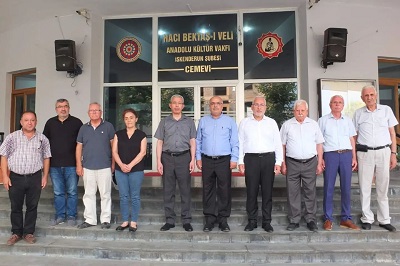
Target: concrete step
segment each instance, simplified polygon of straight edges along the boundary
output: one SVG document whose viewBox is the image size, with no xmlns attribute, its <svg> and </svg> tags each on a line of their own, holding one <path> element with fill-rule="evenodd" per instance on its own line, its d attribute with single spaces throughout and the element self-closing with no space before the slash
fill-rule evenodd
<svg viewBox="0 0 400 266">
<path fill-rule="evenodd" d="M 141 224 L 154 224 L 159 225 L 165 223 L 165 219 L 164 212 L 151 210 L 142 210 L 139 214 L 138 222 Z M 54 219 L 54 211 L 52 207 L 46 206 L 39 206 L 37 220 L 50 223 L 51 220 Z M 245 211 L 232 211 L 228 221 L 231 225 L 243 225 L 247 224 L 247 215 Z M 276 211 L 272 213 L 272 225 L 288 225 L 287 213 L 286 211 Z M 192 224 L 204 224 L 204 216 L 202 211 L 192 211 Z M 9 205 L 0 204 L 0 219 L 9 219 L 11 213 Z M 400 210 L 395 208 L 391 208 L 391 219 L 392 223 L 400 223 Z M 112 209 L 111 223 L 121 223 L 120 213 L 113 208 Z M 353 209 L 352 212 L 353 219 L 357 224 L 361 216 L 361 210 L 357 209 Z M 83 221 L 83 205 L 78 205 L 78 222 Z M 318 210 L 317 215 L 317 223 L 323 225 L 323 215 L 322 210 Z M 341 218 L 339 212 L 335 212 L 333 216 L 335 222 L 339 223 Z M 180 213 L 176 212 L 177 215 L 176 220 L 177 225 L 181 223 Z M 261 211 L 259 211 L 258 219 L 258 223 L 262 225 Z M 99 208 L 98 210 L 98 217 L 99 215 Z M 304 223 L 304 220 L 300 221 Z"/>
<path fill-rule="evenodd" d="M 66 239 L 58 237 L 38 237 L 38 242 L 34 245 L 28 244 L 22 241 L 10 248 L 4 244 L 0 244 L 0 254 L 12 254 L 17 256 L 25 254 L 34 254 L 38 256 L 81 257 L 96 259 L 130 260 L 137 261 L 193 262 L 222 263 L 305 263 L 347 263 L 351 262 L 364 263 L 387 262 L 393 263 L 399 261 L 400 243 L 373 242 L 366 245 L 362 243 L 318 243 L 299 244 L 295 243 L 239 243 L 229 244 L 192 242 L 194 243 L 186 243 L 175 242 L 171 245 L 164 242 L 151 242 L 131 239 L 115 241 L 76 239 Z M 0 242 L 5 243 L 8 237 L 1 236 Z"/>
<path fill-rule="evenodd" d="M 76 258 L 55 256 L 38 256 L 22 254 L 17 257 L 17 261 L 15 255 L 1 254 L 0 266 L 19 265 L 42 266 L 54 266 L 52 265 L 65 266 L 75 265 L 84 266 L 109 266 L 113 265 L 124 266 L 213 266 L 217 265 L 242 266 L 246 265 L 257 266 L 264 266 L 266 263 L 218 263 L 196 262 L 182 262 L 160 261 L 139 261 L 104 259 L 103 258 L 95 259 Z M 365 266 L 397 266 L 400 264 L 393 262 L 375 262 L 371 263 L 361 262 L 341 262 L 340 265 Z M 307 263 L 307 265 L 311 265 L 338 266 L 338 263 L 334 262 L 330 263 L 325 262 L 323 263 Z M 268 266 L 281 266 L 283 263 L 268 263 Z M 291 263 L 290 266 L 302 266 L 305 264 L 295 263 Z"/>
<path fill-rule="evenodd" d="M 145 198 L 146 197 L 152 198 L 155 197 L 161 197 L 163 193 L 162 187 L 149 187 L 143 186 L 141 190 L 141 197 Z M 246 198 L 246 191 L 245 187 L 232 187 L 232 198 Z M 284 186 L 274 186 L 273 193 L 273 197 L 287 197 L 286 185 Z M 400 197 L 400 184 L 398 185 L 391 185 L 388 192 L 388 196 Z M 42 190 L 41 197 L 46 198 L 53 198 L 53 188 L 51 184 Z M 202 187 L 192 187 L 191 192 L 192 198 L 202 198 Z M 352 197 L 356 197 L 360 195 L 360 190 L 358 184 L 353 184 L 351 191 Z M 2 185 L 0 188 L 0 198 L 8 198 L 8 193 Z M 323 197 L 323 186 L 317 186 L 317 197 Z M 116 189 L 112 188 L 112 195 L 113 199 L 119 199 L 119 193 Z M 84 193 L 84 189 L 82 186 L 78 186 L 78 196 L 82 197 Z M 334 195 L 340 195 L 340 187 L 335 187 Z M 373 185 L 372 190 L 372 195 L 376 195 L 376 189 Z M 179 198 L 180 196 L 179 190 L 177 187 L 176 192 L 176 197 Z M 258 193 L 261 195 L 261 192 Z"/>
<path fill-rule="evenodd" d="M 164 212 L 163 199 L 160 195 L 157 197 L 150 197 L 146 196 L 141 198 L 141 210 L 151 210 L 159 212 Z M 274 197 L 272 208 L 273 212 L 278 211 L 287 211 L 287 197 Z M 246 197 L 232 198 L 232 211 L 246 211 Z M 39 203 L 40 208 L 54 208 L 54 199 L 52 195 L 50 196 L 41 196 Z M 192 199 L 192 210 L 202 211 L 203 207 L 201 198 L 197 197 Z M 389 196 L 389 206 L 400 206 L 400 196 Z M 359 196 L 353 196 L 351 202 L 351 208 L 358 209 L 360 208 L 361 204 Z M 335 212 L 340 212 L 341 208 L 341 200 L 339 196 L 335 196 L 333 203 Z M 120 213 L 119 212 L 119 198 L 115 195 L 112 200 L 113 204 L 113 211 Z M 323 197 L 317 197 L 317 209 L 323 209 Z M 179 214 L 181 207 L 181 202 L 178 196 L 175 203 L 175 209 Z M 373 209 L 377 208 L 376 196 L 374 194 L 371 198 L 371 206 Z M 0 197 L 0 204 L 9 204 L 9 199 Z M 100 198 L 97 194 L 97 206 L 100 206 Z M 262 201 L 260 196 L 258 202 L 260 209 Z M 82 198 L 79 196 L 79 204 L 82 205 Z"/>
<path fill-rule="evenodd" d="M 223 244 L 240 243 L 289 243 L 305 244 L 314 243 L 359 243 L 363 242 L 368 243 L 386 242 L 395 243 L 400 242 L 400 233 L 392 233 L 374 224 L 371 230 L 367 231 L 363 230 L 359 231 L 342 228 L 335 224 L 332 231 L 326 231 L 321 228 L 317 233 L 310 232 L 303 223 L 299 228 L 292 232 L 286 230 L 286 226 L 274 226 L 274 233 L 267 233 L 260 227 L 251 232 L 244 232 L 244 225 L 235 225 L 231 224 L 231 230 L 229 233 L 221 232 L 218 228 L 218 224 L 211 232 L 207 233 L 202 231 L 203 225 L 193 224 L 194 232 L 186 232 L 179 223 L 167 232 L 159 232 L 161 225 L 147 225 L 139 224 L 136 232 L 132 233 L 127 230 L 120 232 L 114 231 L 119 224 L 112 224 L 111 229 L 101 229 L 100 225 L 84 229 L 79 229 L 63 224 L 55 226 L 49 226 L 47 223 L 39 221 L 37 224 L 35 235 L 42 239 L 45 238 L 58 238 L 67 239 L 84 240 L 125 241 L 165 242 L 178 243 L 219 243 Z M 0 220 L 0 237 L 10 237 L 10 222 L 5 220 Z M 393 224 L 399 228 L 400 230 L 400 224 Z"/>
</svg>

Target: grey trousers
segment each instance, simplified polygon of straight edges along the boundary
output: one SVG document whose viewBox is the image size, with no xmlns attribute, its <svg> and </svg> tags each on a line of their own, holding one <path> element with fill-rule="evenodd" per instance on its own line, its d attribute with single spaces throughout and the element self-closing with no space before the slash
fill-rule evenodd
<svg viewBox="0 0 400 266">
<path fill-rule="evenodd" d="M 172 156 L 165 153 L 161 154 L 161 159 L 163 166 L 163 175 L 164 207 L 166 222 L 170 224 L 175 224 L 175 220 L 176 216 L 174 209 L 175 205 L 176 183 L 178 183 L 181 199 L 181 216 L 183 224 L 190 223 L 192 218 L 190 209 L 191 207 L 191 177 L 189 167 L 189 165 L 191 158 L 190 152 L 179 156 Z"/>
<path fill-rule="evenodd" d="M 316 220 L 316 212 L 317 208 L 316 199 L 316 170 L 318 161 L 316 157 L 306 163 L 297 162 L 286 157 L 287 176 L 286 177 L 288 204 L 288 216 L 290 223 L 299 223 L 301 218 L 302 211 L 301 207 L 302 201 L 302 196 L 304 197 L 305 209 L 304 217 L 307 223 Z"/>
</svg>

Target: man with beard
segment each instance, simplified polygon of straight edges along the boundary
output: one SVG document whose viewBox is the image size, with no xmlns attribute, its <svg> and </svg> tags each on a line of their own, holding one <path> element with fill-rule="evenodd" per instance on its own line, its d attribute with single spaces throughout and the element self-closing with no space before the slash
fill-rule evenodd
<svg viewBox="0 0 400 266">
<path fill-rule="evenodd" d="M 242 120 L 239 126 L 239 171 L 245 174 L 245 180 L 247 192 L 246 210 L 248 217 L 248 223 L 245 228 L 245 231 L 253 231 L 257 226 L 258 206 L 257 199 L 260 185 L 261 186 L 262 202 L 262 228 L 268 232 L 273 232 L 273 228 L 271 225 L 272 199 L 272 193 L 275 175 L 280 173 L 281 165 L 283 158 L 282 143 L 280 137 L 278 126 L 276 121 L 264 115 L 266 108 L 266 99 L 262 96 L 257 96 L 253 101 L 251 108 L 253 112 L 253 115 Z"/>
</svg>

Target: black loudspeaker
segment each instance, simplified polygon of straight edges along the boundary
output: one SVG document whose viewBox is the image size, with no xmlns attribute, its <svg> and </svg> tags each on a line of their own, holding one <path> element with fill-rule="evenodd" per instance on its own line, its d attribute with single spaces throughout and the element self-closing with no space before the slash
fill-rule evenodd
<svg viewBox="0 0 400 266">
<path fill-rule="evenodd" d="M 325 30 L 324 35 L 323 62 L 345 62 L 346 60 L 347 33 L 348 33 L 347 29 L 341 28 L 329 28 Z"/>
<path fill-rule="evenodd" d="M 63 71 L 74 72 L 77 68 L 76 55 L 75 42 L 72 40 L 55 40 L 55 50 L 56 66 L 56 70 L 59 71 Z"/>
</svg>

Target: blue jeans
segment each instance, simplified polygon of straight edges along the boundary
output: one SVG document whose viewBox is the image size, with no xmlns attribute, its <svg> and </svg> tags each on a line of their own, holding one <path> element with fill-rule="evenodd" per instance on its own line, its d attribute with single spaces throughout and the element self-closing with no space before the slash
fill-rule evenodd
<svg viewBox="0 0 400 266">
<path fill-rule="evenodd" d="M 129 211 L 130 207 L 128 202 L 131 201 L 131 222 L 137 222 L 140 208 L 140 193 L 142 182 L 144 177 L 144 173 L 145 172 L 141 171 L 126 173 L 116 170 L 115 174 L 118 186 L 120 198 L 120 207 L 122 219 L 122 222 L 129 221 Z"/>
<path fill-rule="evenodd" d="M 78 177 L 76 173 L 76 167 L 50 167 L 50 174 L 53 186 L 54 192 L 54 204 L 56 212 L 55 219 L 61 218 L 76 219 L 77 213 L 77 209 L 78 195 L 77 191 Z"/>
</svg>

